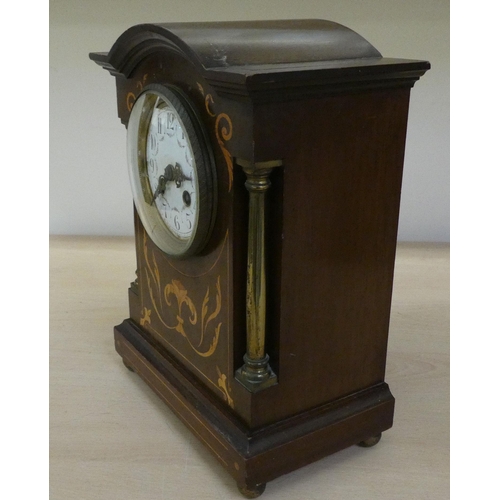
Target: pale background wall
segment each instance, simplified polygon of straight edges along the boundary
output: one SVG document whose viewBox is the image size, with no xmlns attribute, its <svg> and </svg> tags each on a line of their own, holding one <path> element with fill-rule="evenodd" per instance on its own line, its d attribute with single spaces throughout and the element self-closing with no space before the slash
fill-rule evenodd
<svg viewBox="0 0 500 500">
<path fill-rule="evenodd" d="M 334 0 L 273 0 L 50 0 L 50 7 L 50 230 L 52 234 L 129 235 L 133 233 L 131 196 L 126 165 L 125 129 L 117 118 L 114 79 L 104 70 L 88 59 L 88 53 L 94 51 L 108 51 L 118 36 L 130 26 L 145 22 L 164 22 L 308 18 L 323 18 L 343 24 L 362 35 L 386 57 L 430 60 L 432 68 L 412 89 L 403 185 L 399 239 L 406 241 L 449 241 L 449 2 L 444 0 Z"/>
</svg>

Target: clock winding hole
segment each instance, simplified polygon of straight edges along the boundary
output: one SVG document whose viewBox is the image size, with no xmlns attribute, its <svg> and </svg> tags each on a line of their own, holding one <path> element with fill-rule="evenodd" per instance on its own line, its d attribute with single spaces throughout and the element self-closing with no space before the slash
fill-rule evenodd
<svg viewBox="0 0 500 500">
<path fill-rule="evenodd" d="M 191 196 L 189 192 L 185 190 L 183 193 L 182 198 L 186 206 L 189 207 L 191 204 Z"/>
</svg>

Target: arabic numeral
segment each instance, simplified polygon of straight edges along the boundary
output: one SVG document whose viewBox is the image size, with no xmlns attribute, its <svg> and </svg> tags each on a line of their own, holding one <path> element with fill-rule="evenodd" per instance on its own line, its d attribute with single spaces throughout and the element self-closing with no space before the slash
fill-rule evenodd
<svg viewBox="0 0 500 500">
<path fill-rule="evenodd" d="M 158 144 L 156 135 L 150 134 L 148 138 L 148 142 L 150 153 L 156 156 L 158 152 Z"/>
<path fill-rule="evenodd" d="M 158 168 L 156 159 L 152 158 L 149 158 L 148 160 L 149 166 L 150 176 L 156 177 L 158 173 Z"/>
<path fill-rule="evenodd" d="M 176 230 L 180 230 L 181 226 L 180 224 L 178 215 L 175 215 L 174 218 L 174 225 L 176 229 Z"/>
<path fill-rule="evenodd" d="M 157 117 L 157 127 L 158 133 L 163 135 L 164 133 L 164 125 L 163 118 L 161 113 L 159 113 Z"/>
<path fill-rule="evenodd" d="M 175 126 L 174 123 L 175 117 L 173 113 L 168 111 L 166 121 L 166 132 L 170 137 L 174 134 L 175 130 Z"/>
</svg>

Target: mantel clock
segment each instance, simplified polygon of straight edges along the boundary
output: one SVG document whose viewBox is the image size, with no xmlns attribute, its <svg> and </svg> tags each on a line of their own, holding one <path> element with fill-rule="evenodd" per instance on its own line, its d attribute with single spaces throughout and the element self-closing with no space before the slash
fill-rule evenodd
<svg viewBox="0 0 500 500">
<path fill-rule="evenodd" d="M 410 89 L 430 66 L 428 62 L 385 58 L 361 36 L 340 24 L 318 20 L 158 24 L 137 24 L 123 33 L 107 53 L 90 53 L 91 59 L 115 76 L 119 117 L 127 129 L 128 166 L 134 201 L 137 277 L 129 289 L 130 317 L 114 328 L 115 345 L 126 366 L 141 377 L 204 444 L 235 479 L 241 492 L 251 498 L 258 496 L 270 480 L 354 444 L 373 445 L 392 424 L 394 400 L 384 379 L 402 173 Z"/>
</svg>

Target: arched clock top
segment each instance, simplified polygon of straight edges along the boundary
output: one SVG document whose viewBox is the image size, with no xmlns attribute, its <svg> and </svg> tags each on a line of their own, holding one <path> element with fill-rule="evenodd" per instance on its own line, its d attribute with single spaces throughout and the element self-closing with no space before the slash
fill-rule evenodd
<svg viewBox="0 0 500 500">
<path fill-rule="evenodd" d="M 108 53 L 91 53 L 89 57 L 116 76 L 122 76 L 128 79 L 135 69 L 144 59 L 153 54 L 160 52 L 168 52 L 178 54 L 194 64 L 199 70 L 203 70 L 196 55 L 190 47 L 170 31 L 157 24 L 140 24 L 132 27 L 124 32 L 115 42 Z"/>
<path fill-rule="evenodd" d="M 323 20 L 289 20 L 285 21 L 246 21 L 199 23 L 174 23 L 142 24 L 134 26 L 124 32 L 117 40 L 108 54 L 102 53 L 93 54 L 93 59 L 114 74 L 129 77 L 141 60 L 155 52 L 166 50 L 181 54 L 201 70 L 219 69 L 252 65 L 311 63 L 325 61 L 353 59 L 381 58 L 381 53 L 362 37 L 350 29 L 337 23 Z"/>
</svg>

